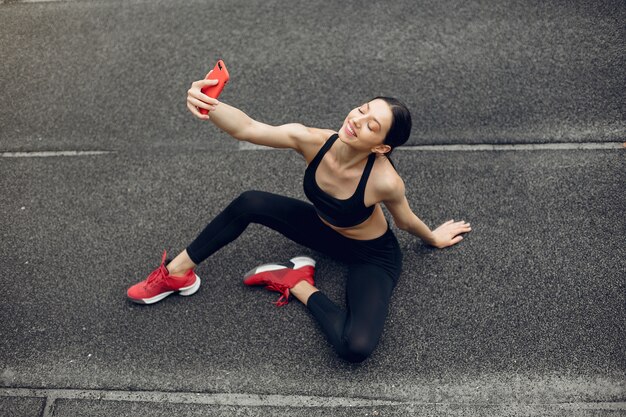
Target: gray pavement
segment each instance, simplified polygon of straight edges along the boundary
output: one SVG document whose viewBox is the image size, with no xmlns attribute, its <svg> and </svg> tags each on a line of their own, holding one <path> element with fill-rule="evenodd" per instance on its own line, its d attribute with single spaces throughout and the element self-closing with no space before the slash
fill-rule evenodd
<svg viewBox="0 0 626 417">
<path fill-rule="evenodd" d="M 272 124 L 297 121 L 314 126 L 336 126 L 357 103 L 380 94 L 398 96 L 414 111 L 415 123 L 411 143 L 489 143 L 623 141 L 625 134 L 624 55 L 626 10 L 623 1 L 471 1 L 431 0 L 387 2 L 261 1 L 125 1 L 79 1 L 2 5 L 0 32 L 0 91 L 13 105 L 0 107 L 0 124 L 3 128 L 2 140 L 10 149 L 92 148 L 118 149 L 142 146 L 178 147 L 207 149 L 213 145 L 190 119 L 184 101 L 191 81 L 202 78 L 220 57 L 227 63 L 233 80 L 222 99 Z"/>
<path fill-rule="evenodd" d="M 110 153 L 49 157 L 0 157 L 0 280 L 7 301 L 0 304 L 0 416 L 284 415 L 607 416 L 626 414 L 626 257 L 625 232 L 626 182 L 624 99 L 625 8 L 622 2 L 519 3 L 491 2 L 400 2 L 384 6 L 366 3 L 206 2 L 73 2 L 0 4 L 0 92 L 4 106 L 0 107 L 0 152 L 106 150 Z M 187 89 L 219 57 L 226 61 L 233 78 L 221 99 L 270 124 L 297 121 L 314 126 L 335 127 L 355 103 L 378 94 L 397 95 L 412 108 L 415 124 L 410 144 L 436 146 L 395 151 L 394 161 L 405 181 L 411 207 L 431 228 L 451 218 L 471 221 L 473 230 L 460 245 L 443 250 L 431 249 L 404 232 L 396 231 L 405 256 L 404 273 L 395 291 L 382 340 L 371 359 L 355 366 L 338 360 L 305 308 L 295 301 L 283 308 L 273 307 L 274 293 L 243 286 L 241 276 L 254 265 L 305 253 L 318 259 L 316 282 L 334 301 L 343 302 L 345 266 L 257 225 L 197 268 L 204 285 L 192 298 L 173 296 L 153 306 L 139 306 L 125 300 L 125 289 L 156 267 L 163 249 L 173 253 L 181 249 L 239 193 L 253 188 L 305 199 L 300 185 L 305 163 L 292 151 L 246 150 L 211 125 L 194 120 L 183 105 Z M 485 143 L 503 145 L 489 150 L 437 147 L 443 144 L 472 145 Z M 533 143 L 563 143 L 564 149 L 504 145 Z M 580 146 L 585 143 L 609 146 L 605 149 Z"/>
</svg>

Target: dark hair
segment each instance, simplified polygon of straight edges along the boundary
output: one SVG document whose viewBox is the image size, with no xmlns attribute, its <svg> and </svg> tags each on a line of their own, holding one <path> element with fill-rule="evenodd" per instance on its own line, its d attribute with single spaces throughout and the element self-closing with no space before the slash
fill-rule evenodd
<svg viewBox="0 0 626 417">
<path fill-rule="evenodd" d="M 408 140 L 412 126 L 412 122 L 410 113 L 406 105 L 395 98 L 379 96 L 371 100 L 381 99 L 390 106 L 392 114 L 392 120 L 390 128 L 385 137 L 383 144 L 389 145 L 392 149 L 384 155 L 390 156 L 392 152 L 397 146 L 401 146 Z"/>
</svg>

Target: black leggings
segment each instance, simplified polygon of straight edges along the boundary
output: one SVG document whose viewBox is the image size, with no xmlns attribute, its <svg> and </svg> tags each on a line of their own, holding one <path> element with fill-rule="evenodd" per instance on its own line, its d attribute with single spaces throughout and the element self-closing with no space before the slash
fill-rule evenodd
<svg viewBox="0 0 626 417">
<path fill-rule="evenodd" d="M 236 239 L 250 223 L 262 224 L 275 230 L 297 243 L 347 263 L 349 268 L 346 286 L 346 296 L 347 312 L 341 309 L 320 291 L 316 292 L 309 298 L 307 306 L 340 357 L 351 362 L 362 362 L 373 352 L 381 336 L 392 291 L 400 275 L 402 264 L 402 254 L 396 238 L 390 228 L 383 236 L 370 240 L 357 240 L 346 238 L 321 222 L 313 206 L 307 202 L 261 191 L 247 191 L 231 202 L 200 234 L 187 248 L 188 255 L 195 264 L 200 263 L 221 248 Z"/>
</svg>

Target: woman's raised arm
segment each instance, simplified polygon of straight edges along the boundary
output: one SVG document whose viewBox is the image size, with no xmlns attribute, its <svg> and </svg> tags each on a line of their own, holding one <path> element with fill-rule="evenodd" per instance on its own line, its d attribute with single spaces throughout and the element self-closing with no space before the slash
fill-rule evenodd
<svg viewBox="0 0 626 417">
<path fill-rule="evenodd" d="M 255 144 L 277 148 L 291 148 L 302 154 L 310 148 L 315 149 L 320 135 L 320 129 L 310 128 L 298 123 L 293 123 L 277 126 L 273 126 L 254 120 L 242 111 L 234 107 L 207 96 L 200 91 L 204 86 L 216 84 L 216 80 L 200 80 L 194 82 L 188 91 L 187 106 L 192 114 L 202 120 L 210 120 L 217 126 L 235 139 L 250 142 Z M 209 114 L 203 115 L 198 111 L 199 107 L 209 110 Z"/>
</svg>

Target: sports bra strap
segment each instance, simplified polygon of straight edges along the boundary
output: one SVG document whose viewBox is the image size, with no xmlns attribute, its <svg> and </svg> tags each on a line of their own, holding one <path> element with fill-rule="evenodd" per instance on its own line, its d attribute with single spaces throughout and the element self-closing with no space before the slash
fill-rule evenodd
<svg viewBox="0 0 626 417">
<path fill-rule="evenodd" d="M 368 156 L 368 160 L 356 190 L 355 194 L 359 193 L 364 192 L 365 187 L 369 176 L 373 167 L 375 161 L 376 153 L 372 153 Z"/>
<path fill-rule="evenodd" d="M 330 137 L 329 137 L 322 147 L 320 149 L 309 165 L 309 167 L 313 169 L 317 169 L 317 167 L 319 164 L 321 160 L 327 152 L 332 146 L 336 139 L 338 138 L 338 134 L 334 134 Z"/>
</svg>

